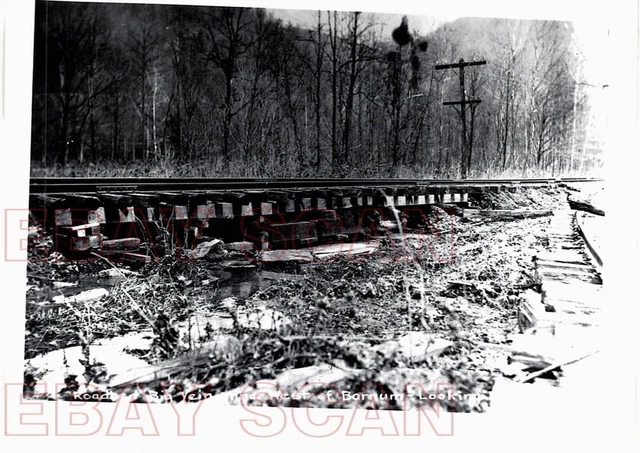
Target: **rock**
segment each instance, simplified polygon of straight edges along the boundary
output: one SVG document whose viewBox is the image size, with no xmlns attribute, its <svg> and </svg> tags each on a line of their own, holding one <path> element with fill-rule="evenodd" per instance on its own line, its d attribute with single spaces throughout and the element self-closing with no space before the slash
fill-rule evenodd
<svg viewBox="0 0 640 453">
<path fill-rule="evenodd" d="M 361 295 L 365 297 L 376 297 L 378 293 L 376 287 L 371 282 L 367 282 L 360 290 Z"/>
<path fill-rule="evenodd" d="M 413 332 L 403 336 L 396 340 L 391 340 L 373 348 L 388 357 L 395 353 L 399 353 L 415 362 L 420 362 L 425 360 L 431 356 L 439 355 L 453 345 L 453 342 L 422 332 Z"/>
<path fill-rule="evenodd" d="M 210 259 L 215 260 L 223 257 L 228 254 L 224 247 L 224 242 L 220 240 L 216 239 L 211 241 L 210 241 L 199 244 L 193 252 L 193 257 L 196 259 Z"/>
</svg>

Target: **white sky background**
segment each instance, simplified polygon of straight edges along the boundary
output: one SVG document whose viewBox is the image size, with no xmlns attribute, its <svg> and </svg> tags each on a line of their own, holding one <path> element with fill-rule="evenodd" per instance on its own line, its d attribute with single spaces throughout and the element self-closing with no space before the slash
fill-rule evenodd
<svg viewBox="0 0 640 453">
<path fill-rule="evenodd" d="M 238 427 L 239 412 L 218 413 L 210 418 L 198 418 L 199 422 L 208 421 L 193 440 L 164 433 L 157 438 L 71 438 L 3 438 L 4 451 L 65 451 L 88 447 L 97 451 L 132 451 L 139 447 L 152 451 L 171 449 L 182 452 L 226 448 L 229 441 L 237 451 L 288 451 L 292 448 L 306 451 L 379 451 L 397 451 L 410 445 L 413 451 L 474 451 L 488 447 L 496 452 L 507 446 L 510 452 L 535 435 L 536 442 L 549 441 L 554 451 L 570 445 L 571 451 L 578 451 L 590 433 L 601 436 L 609 449 L 628 442 L 628 437 L 606 438 L 605 428 L 585 431 L 583 423 L 595 419 L 614 422 L 622 429 L 639 429 L 634 413 L 638 401 L 626 380 L 629 363 L 637 358 L 634 339 L 628 336 L 637 333 L 637 289 L 629 287 L 638 279 L 638 213 L 631 207 L 637 190 L 639 146 L 637 140 L 638 106 L 638 31 L 637 0 L 582 1 L 578 0 L 396 0 L 392 1 L 334 0 L 296 2 L 280 0 L 227 1 L 227 6 L 258 6 L 274 8 L 296 8 L 374 11 L 401 14 L 419 14 L 450 19 L 462 16 L 565 20 L 574 22 L 577 36 L 589 63 L 589 81 L 594 84 L 610 84 L 609 88 L 599 91 L 602 105 L 611 115 L 607 155 L 607 228 L 615 228 L 606 239 L 607 256 L 615 260 L 607 266 L 607 302 L 614 306 L 617 314 L 611 340 L 621 355 L 611 366 L 612 380 L 584 397 L 594 399 L 593 411 L 584 414 L 584 419 L 567 417 L 551 433 L 545 420 L 565 410 L 543 402 L 541 412 L 532 407 L 515 418 L 456 418 L 456 438 L 382 438 L 374 432 L 364 438 L 337 437 L 325 439 L 300 438 L 291 422 L 282 436 L 272 439 L 248 439 Z M 0 104 L 0 150 L 4 160 L 0 168 L 2 209 L 26 209 L 28 197 L 33 39 L 33 0 L 0 0 L 0 66 Z M 2 370 L 3 382 L 20 382 L 22 378 L 24 327 L 24 308 L 26 277 L 24 262 L 7 262 L 2 254 L 0 273 L 2 277 L 3 312 L 0 329 L 0 342 L 3 346 Z M 146 3 L 201 4 L 222 4 L 214 1 L 147 0 Z M 1 243 L 17 234 L 2 220 L 0 224 Z M 175 420 L 171 409 L 166 408 L 167 425 L 174 430 Z M 613 37 L 607 54 L 606 31 L 610 28 Z M 318 410 L 318 423 L 332 412 Z M 562 439 L 552 437 L 557 431 L 567 432 Z M 537 447 L 548 450 L 547 445 L 536 443 Z M 528 427 L 529 434 L 516 436 Z M 594 442 L 591 447 L 596 450 L 600 445 Z"/>
<path fill-rule="evenodd" d="M 273 14 L 284 21 L 313 27 L 317 19 L 317 11 L 309 8 L 314 4 L 324 12 L 331 9 L 346 10 L 359 10 L 365 12 L 376 13 L 380 23 L 384 24 L 383 33 L 387 34 L 398 25 L 402 15 L 409 15 L 409 28 L 423 34 L 430 33 L 443 23 L 462 17 L 498 17 L 528 19 L 541 19 L 569 21 L 573 23 L 575 42 L 586 60 L 585 71 L 586 82 L 596 85 L 607 84 L 606 65 L 602 63 L 607 59 L 609 38 L 608 33 L 612 23 L 609 10 L 598 8 L 599 3 L 542 0 L 528 3 L 535 4 L 535 11 L 526 11 L 532 8 L 522 8 L 522 2 L 513 2 L 509 5 L 499 1 L 477 1 L 475 5 L 459 1 L 435 2 L 430 0 L 422 1 L 418 5 L 402 0 L 392 2 L 392 7 L 382 2 L 376 1 L 367 2 L 357 1 L 336 2 L 334 1 L 320 2 L 313 1 L 304 3 L 305 9 L 299 9 L 298 4 L 289 9 L 273 9 Z M 264 2 L 278 6 L 284 2 L 276 1 Z M 545 5 L 554 6 L 548 9 Z"/>
<path fill-rule="evenodd" d="M 290 22 L 295 25 L 300 25 L 314 27 L 317 23 L 317 10 L 294 10 L 276 9 L 271 11 L 275 17 L 282 19 L 285 23 Z M 455 20 L 454 16 L 449 18 L 429 16 L 420 16 L 416 15 L 409 18 L 409 26 L 412 31 L 416 30 L 423 35 L 434 30 L 441 24 L 449 20 Z M 379 30 L 381 26 L 384 34 L 390 36 L 391 31 L 400 24 L 402 14 L 398 13 L 371 13 L 364 11 L 366 14 L 376 15 L 376 25 Z M 326 22 L 326 10 L 322 10 L 323 15 L 322 19 Z"/>
</svg>

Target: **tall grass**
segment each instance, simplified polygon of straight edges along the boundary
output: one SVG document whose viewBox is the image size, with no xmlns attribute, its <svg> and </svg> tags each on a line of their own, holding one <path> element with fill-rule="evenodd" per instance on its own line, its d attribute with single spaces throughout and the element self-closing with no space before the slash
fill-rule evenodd
<svg viewBox="0 0 640 453">
<path fill-rule="evenodd" d="M 150 177 L 167 178 L 194 177 L 211 178 L 234 177 L 261 178 L 311 178 L 334 177 L 357 178 L 414 178 L 418 179 L 459 178 L 458 165 L 451 165 L 438 169 L 435 165 L 413 166 L 408 165 L 395 167 L 380 165 L 375 165 L 371 162 L 363 162 L 355 166 L 345 166 L 336 171 L 325 169 L 318 171 L 314 165 L 300 162 L 298 158 L 289 154 L 272 154 L 263 158 L 253 157 L 246 160 L 236 159 L 225 165 L 221 157 L 201 158 L 187 162 L 166 158 L 148 161 L 139 160 L 122 163 L 106 160 L 98 162 L 72 162 L 65 166 L 59 165 L 44 166 L 41 161 L 33 161 L 31 167 L 31 177 Z M 535 169 L 519 170 L 510 169 L 506 171 L 490 167 L 480 170 L 471 170 L 469 178 L 527 178 L 562 176 L 586 176 L 578 171 L 553 175 L 547 171 Z M 595 169 L 588 172 L 592 176 L 600 176 L 600 170 Z"/>
</svg>

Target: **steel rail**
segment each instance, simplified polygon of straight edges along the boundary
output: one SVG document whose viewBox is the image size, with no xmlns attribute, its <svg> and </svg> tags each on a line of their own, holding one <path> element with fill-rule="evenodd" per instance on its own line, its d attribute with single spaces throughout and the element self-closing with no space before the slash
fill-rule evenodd
<svg viewBox="0 0 640 453">
<path fill-rule="evenodd" d="M 461 180 L 457 179 L 389 179 L 295 178 L 183 178 L 174 179 L 167 178 L 30 178 L 30 193 L 35 194 L 126 192 L 173 191 L 177 190 L 192 191 L 218 191 L 268 189 L 360 187 L 458 186 L 495 185 L 526 185 L 564 183 L 593 182 L 602 181 L 602 179 L 590 178 L 526 178 Z"/>
</svg>

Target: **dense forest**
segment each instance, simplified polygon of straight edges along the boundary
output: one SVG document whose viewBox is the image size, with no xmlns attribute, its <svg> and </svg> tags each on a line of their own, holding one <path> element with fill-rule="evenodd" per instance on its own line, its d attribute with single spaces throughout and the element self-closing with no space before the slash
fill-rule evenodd
<svg viewBox="0 0 640 453">
<path fill-rule="evenodd" d="M 310 24 L 293 26 L 265 9 L 50 2 L 36 2 L 32 134 L 32 175 L 315 177 L 319 176 L 398 177 L 463 177 L 585 174 L 602 166 L 599 139 L 593 131 L 589 96 L 594 87 L 583 81 L 581 56 L 572 40 L 572 25 L 564 22 L 461 18 L 422 36 L 411 28 L 412 18 L 399 16 L 391 32 L 384 32 L 375 14 L 327 11 L 309 12 Z M 464 88 L 457 69 L 437 70 L 437 64 L 457 63 L 461 59 L 487 63 L 464 68 Z M 465 105 L 464 135 L 460 105 L 442 105 L 463 98 L 482 102 Z"/>
</svg>

